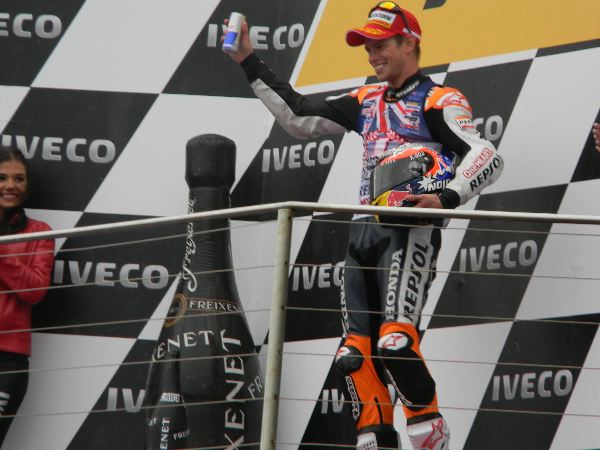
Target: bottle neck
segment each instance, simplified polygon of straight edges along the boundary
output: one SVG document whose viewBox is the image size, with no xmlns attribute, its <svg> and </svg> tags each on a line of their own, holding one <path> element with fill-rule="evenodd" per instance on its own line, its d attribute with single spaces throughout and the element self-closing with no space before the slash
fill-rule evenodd
<svg viewBox="0 0 600 450">
<path fill-rule="evenodd" d="M 217 299 L 231 296 L 229 285 L 232 284 L 233 275 L 231 271 L 233 268 L 231 256 L 230 225 L 229 219 L 225 218 L 205 219 L 188 222 L 186 229 L 185 251 L 183 261 L 182 273 L 184 284 L 188 291 L 197 295 L 202 293 L 208 296 L 215 295 Z M 188 208 L 189 213 L 223 209 L 230 207 L 229 191 L 222 187 L 197 187 L 190 189 Z"/>
</svg>

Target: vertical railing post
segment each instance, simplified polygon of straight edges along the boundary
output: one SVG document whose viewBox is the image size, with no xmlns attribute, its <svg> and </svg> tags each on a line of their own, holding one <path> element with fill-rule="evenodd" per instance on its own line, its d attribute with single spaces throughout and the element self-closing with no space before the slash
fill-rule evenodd
<svg viewBox="0 0 600 450">
<path fill-rule="evenodd" d="M 260 450 L 274 450 L 277 436 L 277 430 L 282 362 L 285 327 L 285 316 L 287 300 L 292 224 L 293 213 L 291 209 L 279 209 L 277 219 L 277 230 L 274 263 L 272 299 L 265 377 L 265 385 L 261 433 Z"/>
</svg>

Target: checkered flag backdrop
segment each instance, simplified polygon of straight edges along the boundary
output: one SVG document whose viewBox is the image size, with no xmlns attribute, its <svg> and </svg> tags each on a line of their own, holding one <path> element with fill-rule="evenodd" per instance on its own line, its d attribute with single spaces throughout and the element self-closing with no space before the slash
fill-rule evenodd
<svg viewBox="0 0 600 450">
<path fill-rule="evenodd" d="M 242 71 L 218 48 L 224 19 L 234 10 L 246 14 L 257 55 L 305 95 L 323 97 L 374 81 L 363 50 L 344 46 L 344 30 L 363 23 L 372 0 L 178 0 L 4 0 L 0 5 L 0 142 L 20 148 L 32 164 L 34 188 L 28 212 L 56 229 L 186 213 L 188 189 L 183 178 L 186 140 L 203 133 L 221 133 L 237 143 L 236 178 L 231 195 L 233 207 L 287 200 L 357 203 L 361 150 L 359 138 L 352 134 L 324 136 L 314 141 L 299 141 L 286 133 L 251 92 Z M 597 229 L 563 225 L 453 220 L 444 231 L 438 270 L 424 313 L 422 349 L 438 384 L 440 405 L 452 431 L 453 448 L 598 448 L 600 340 L 597 333 L 600 311 L 597 300 L 600 245 Z M 434 80 L 462 90 L 473 104 L 477 129 L 497 146 L 506 163 L 500 180 L 462 208 L 468 209 L 600 215 L 600 158 L 589 131 L 599 118 L 600 4 L 594 0 L 530 2 L 515 0 L 462 1 L 407 0 L 401 4 L 418 16 L 424 31 L 422 67 Z M 35 309 L 33 349 L 28 393 L 3 447 L 11 450 L 140 449 L 144 440 L 144 388 L 149 359 L 175 288 L 184 246 L 182 225 L 59 240 L 51 291 Z M 326 214 L 300 217 L 294 223 L 288 305 L 312 310 L 289 310 L 287 321 L 278 448 L 301 448 L 303 443 L 354 443 L 354 433 L 338 379 L 330 368 L 342 331 L 337 310 L 349 215 Z M 234 268 L 256 268 L 235 274 L 253 340 L 259 350 L 268 338 L 271 271 L 274 226 L 269 217 L 257 216 L 231 222 Z"/>
</svg>

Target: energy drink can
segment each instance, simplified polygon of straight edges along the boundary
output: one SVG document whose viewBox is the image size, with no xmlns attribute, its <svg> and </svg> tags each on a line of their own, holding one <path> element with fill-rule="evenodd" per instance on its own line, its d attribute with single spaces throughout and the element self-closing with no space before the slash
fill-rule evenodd
<svg viewBox="0 0 600 450">
<path fill-rule="evenodd" d="M 232 12 L 229 18 L 228 26 L 226 32 L 223 43 L 222 48 L 223 52 L 236 52 L 238 48 L 241 32 L 242 23 L 245 21 L 245 17 L 242 13 Z"/>
</svg>

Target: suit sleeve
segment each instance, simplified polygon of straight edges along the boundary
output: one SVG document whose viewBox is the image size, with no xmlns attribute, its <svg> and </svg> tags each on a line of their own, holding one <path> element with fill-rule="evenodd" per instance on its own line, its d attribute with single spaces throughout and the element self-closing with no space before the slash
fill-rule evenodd
<svg viewBox="0 0 600 450">
<path fill-rule="evenodd" d="M 17 291 L 16 295 L 19 300 L 32 304 L 36 304 L 44 297 L 51 282 L 51 275 L 54 262 L 54 241 L 46 239 L 35 242 L 31 255 L 14 255 L 6 254 L 6 246 L 0 246 L 0 287 L 2 290 Z"/>
<path fill-rule="evenodd" d="M 432 89 L 426 102 L 425 111 L 426 120 L 434 139 L 444 147 L 454 152 L 458 156 L 455 175 L 440 195 L 440 200 L 444 208 L 454 208 L 465 203 L 495 181 L 500 175 L 503 169 L 503 160 L 492 143 L 481 136 L 472 123 L 472 109 L 464 95 L 456 89 L 438 86 Z"/>
<path fill-rule="evenodd" d="M 301 94 L 294 90 L 289 84 L 278 79 L 276 75 L 254 53 L 240 63 L 256 96 L 262 101 L 282 127 L 293 136 L 302 139 L 314 138 L 324 134 L 332 134 L 350 131 L 355 129 L 360 106 L 356 97 L 347 94 L 323 99 L 312 98 Z"/>
</svg>

